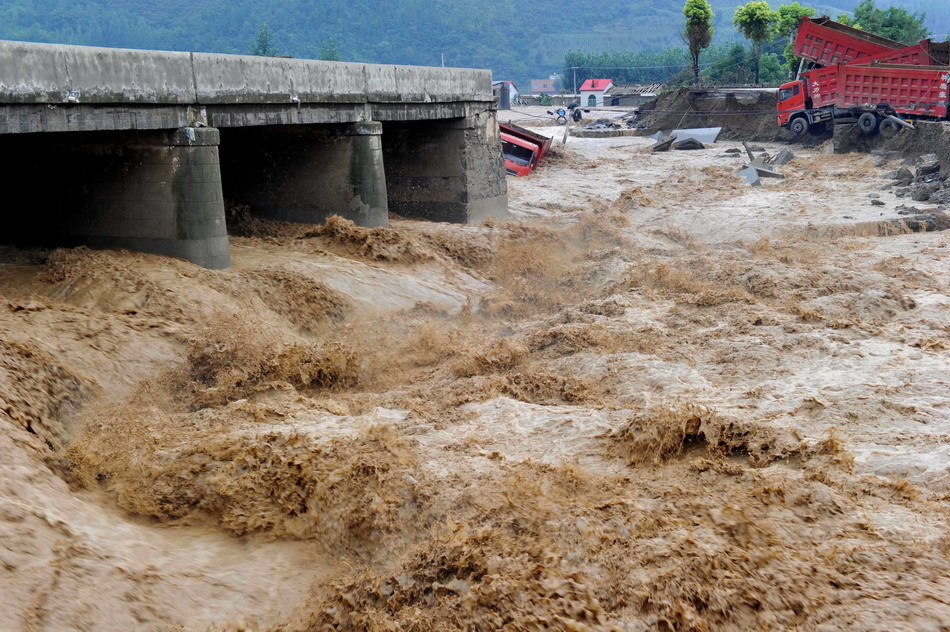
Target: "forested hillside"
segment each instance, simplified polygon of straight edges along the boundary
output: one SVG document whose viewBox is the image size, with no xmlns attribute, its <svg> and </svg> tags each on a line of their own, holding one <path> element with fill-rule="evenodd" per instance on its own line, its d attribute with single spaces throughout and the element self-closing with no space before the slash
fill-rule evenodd
<svg viewBox="0 0 950 632">
<path fill-rule="evenodd" d="M 661 50 L 681 43 L 678 33 L 682 25 L 682 0 L 576 0 L 569 2 L 518 2 L 508 0 L 205 0 L 4 0 L 0 6 L 0 39 L 142 48 L 247 53 L 262 22 L 273 31 L 273 45 L 278 54 L 300 57 L 318 57 L 323 43 L 333 38 L 343 59 L 368 62 L 439 65 L 444 54 L 445 65 L 492 68 L 496 77 L 523 80 L 559 71 L 569 50 L 592 52 Z M 927 12 L 927 27 L 944 38 L 950 30 L 950 1 L 904 0 L 899 5 L 912 12 Z M 717 30 L 714 45 L 737 39 L 730 19 L 738 0 L 713 0 Z M 826 0 L 810 4 L 819 11 L 833 15 L 850 10 L 859 0 Z"/>
</svg>

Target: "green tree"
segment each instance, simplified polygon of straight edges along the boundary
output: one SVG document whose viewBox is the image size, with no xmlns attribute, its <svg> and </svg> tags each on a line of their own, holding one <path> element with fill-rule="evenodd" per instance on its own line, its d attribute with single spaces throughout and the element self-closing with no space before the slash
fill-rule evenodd
<svg viewBox="0 0 950 632">
<path fill-rule="evenodd" d="M 854 27 L 859 28 L 852 20 L 851 16 L 847 13 L 839 14 L 835 21 L 845 25 Z"/>
<path fill-rule="evenodd" d="M 760 67 L 761 47 L 763 43 L 771 41 L 775 35 L 775 28 L 779 18 L 779 14 L 771 9 L 767 2 L 763 0 L 753 0 L 745 5 L 738 6 L 733 17 L 733 23 L 739 32 L 752 42 L 752 51 L 754 62 L 754 83 L 758 84 L 760 80 Z"/>
<path fill-rule="evenodd" d="M 708 0 L 687 0 L 682 11 L 686 19 L 682 36 L 688 47 L 690 55 L 695 84 L 699 82 L 699 60 L 701 52 L 710 46 L 714 32 L 713 22 L 714 14 Z"/>
<path fill-rule="evenodd" d="M 875 8 L 874 0 L 863 0 L 854 10 L 854 22 L 859 28 L 908 45 L 912 45 L 929 36 L 929 32 L 924 24 L 926 13 L 910 13 L 904 9 L 891 6 L 886 9 Z"/>
<path fill-rule="evenodd" d="M 761 59 L 761 83 L 769 85 L 777 85 L 787 80 L 788 72 L 786 67 L 780 62 L 779 57 L 776 53 L 767 52 L 762 54 Z"/>
<path fill-rule="evenodd" d="M 795 38 L 802 17 L 810 17 L 815 15 L 815 9 L 811 7 L 803 6 L 797 1 L 790 4 L 781 5 L 778 10 L 778 19 L 776 27 L 776 32 L 778 36 L 787 37 L 791 39 Z"/>
<path fill-rule="evenodd" d="M 789 38 L 783 53 L 785 65 L 789 73 L 795 72 L 800 64 L 800 59 L 793 55 L 793 45 L 802 17 L 812 17 L 815 13 L 814 8 L 803 6 L 797 1 L 790 4 L 780 6 L 778 10 L 778 21 L 776 31 L 779 36 Z"/>
<path fill-rule="evenodd" d="M 321 49 L 317 59 L 331 61 L 341 61 L 342 57 L 338 50 L 338 49 L 335 39 L 331 37 L 329 39 L 322 41 Z"/>
<path fill-rule="evenodd" d="M 252 42 L 250 49 L 250 54 L 258 56 L 276 56 L 277 52 L 273 44 L 273 34 L 266 23 L 261 23 L 257 34 Z"/>
</svg>

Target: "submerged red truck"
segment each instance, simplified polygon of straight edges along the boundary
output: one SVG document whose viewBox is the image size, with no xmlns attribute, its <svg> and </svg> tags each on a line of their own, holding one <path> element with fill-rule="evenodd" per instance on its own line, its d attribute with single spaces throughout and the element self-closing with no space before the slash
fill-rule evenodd
<svg viewBox="0 0 950 632">
<path fill-rule="evenodd" d="M 797 135 L 823 132 L 827 124 L 855 123 L 863 134 L 895 131 L 904 124 L 904 118 L 948 119 L 948 84 L 950 80 L 950 44 L 924 41 L 911 47 L 822 18 L 817 19 L 803 18 L 794 47 L 795 54 L 810 62 L 822 66 L 801 74 L 799 79 L 782 85 L 779 90 L 777 110 L 778 125 L 786 126 Z"/>
<path fill-rule="evenodd" d="M 509 175 L 523 176 L 528 174 L 536 168 L 538 164 L 550 149 L 552 139 L 533 132 L 517 125 L 508 123 L 499 125 L 500 136 L 506 171 Z"/>
</svg>

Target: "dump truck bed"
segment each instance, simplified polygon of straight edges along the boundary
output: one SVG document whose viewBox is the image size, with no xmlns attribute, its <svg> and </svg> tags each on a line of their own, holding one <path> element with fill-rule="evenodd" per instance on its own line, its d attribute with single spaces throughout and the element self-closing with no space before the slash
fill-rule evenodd
<svg viewBox="0 0 950 632">
<path fill-rule="evenodd" d="M 891 50 L 868 57 L 864 57 L 849 63 L 866 65 L 874 63 L 922 66 L 947 65 L 944 59 L 945 57 L 939 47 L 928 40 L 924 40 L 915 45 L 897 50 Z"/>
<path fill-rule="evenodd" d="M 835 106 L 841 108 L 863 107 L 886 103 L 902 114 L 940 118 L 947 118 L 948 108 L 948 84 L 950 80 L 950 66 L 911 66 L 896 64 L 866 65 L 858 64 L 839 64 L 806 72 L 802 76 L 808 83 L 813 108 Z"/>
<path fill-rule="evenodd" d="M 848 63 L 865 58 L 872 57 L 895 50 L 906 48 L 905 44 L 832 21 L 828 16 L 817 18 L 802 18 L 793 48 L 795 55 L 809 61 L 825 66 Z"/>
</svg>

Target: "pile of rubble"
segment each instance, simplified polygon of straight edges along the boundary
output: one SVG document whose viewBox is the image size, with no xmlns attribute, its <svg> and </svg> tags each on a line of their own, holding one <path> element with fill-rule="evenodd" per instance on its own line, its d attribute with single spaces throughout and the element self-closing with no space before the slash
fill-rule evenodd
<svg viewBox="0 0 950 632">
<path fill-rule="evenodd" d="M 620 129 L 623 127 L 617 121 L 605 118 L 600 118 L 584 125 L 582 129 L 589 130 L 601 130 Z"/>
<path fill-rule="evenodd" d="M 882 189 L 895 188 L 894 192 L 896 197 L 909 197 L 915 201 L 937 204 L 950 204 L 950 184 L 941 173 L 941 165 L 936 155 L 931 153 L 920 156 L 910 164 L 905 165 L 896 170 L 889 172 L 884 176 L 894 181 L 884 185 Z M 889 156 L 883 155 L 881 160 L 887 160 Z"/>
</svg>

